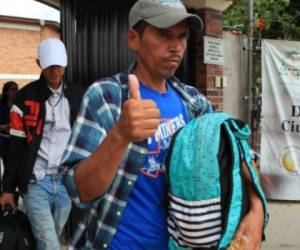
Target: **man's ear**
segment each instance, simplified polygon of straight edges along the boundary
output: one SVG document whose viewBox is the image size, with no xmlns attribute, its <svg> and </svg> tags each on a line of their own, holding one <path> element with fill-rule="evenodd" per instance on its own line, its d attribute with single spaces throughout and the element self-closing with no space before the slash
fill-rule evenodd
<svg viewBox="0 0 300 250">
<path fill-rule="evenodd" d="M 134 50 L 137 50 L 139 48 L 140 42 L 140 37 L 139 35 L 134 29 L 130 28 L 127 33 L 127 39 L 128 47 Z"/>
<path fill-rule="evenodd" d="M 41 68 L 39 59 L 36 59 L 36 62 L 39 68 Z"/>
</svg>

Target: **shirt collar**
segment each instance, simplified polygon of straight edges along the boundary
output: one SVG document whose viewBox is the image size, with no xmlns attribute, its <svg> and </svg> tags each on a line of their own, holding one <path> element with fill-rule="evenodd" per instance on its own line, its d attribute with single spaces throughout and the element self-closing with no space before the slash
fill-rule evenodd
<svg viewBox="0 0 300 250">
<path fill-rule="evenodd" d="M 61 95 L 63 90 L 63 81 L 62 81 L 58 89 L 55 89 L 51 88 L 48 84 L 48 88 L 51 90 L 52 94 L 56 94 Z"/>
<path fill-rule="evenodd" d="M 175 76 L 171 76 L 170 78 L 166 79 L 169 84 L 179 92 L 179 93 L 192 109 L 192 110 L 196 110 L 197 108 L 197 104 L 195 98 L 194 98 L 187 92 L 185 88 L 185 84 L 181 83 Z M 131 64 L 128 69 L 128 74 L 134 74 L 136 65 L 137 65 L 137 62 L 135 62 Z M 129 97 L 129 91 L 128 93 L 128 99 Z"/>
</svg>

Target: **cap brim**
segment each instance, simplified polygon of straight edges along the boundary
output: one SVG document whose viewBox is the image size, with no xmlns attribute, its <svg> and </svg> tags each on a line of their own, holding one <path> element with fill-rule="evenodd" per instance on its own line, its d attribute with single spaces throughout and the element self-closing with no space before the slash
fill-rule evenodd
<svg viewBox="0 0 300 250">
<path fill-rule="evenodd" d="M 160 29 L 168 28 L 184 20 L 187 20 L 188 22 L 189 27 L 195 30 L 202 30 L 203 28 L 203 23 L 200 17 L 196 15 L 188 13 L 173 12 L 169 12 L 171 13 L 168 13 L 157 16 L 150 18 L 145 19 L 143 20 L 157 28 L 162 28 Z"/>
<path fill-rule="evenodd" d="M 45 69 L 52 66 L 57 66 L 66 67 L 67 65 L 67 63 L 63 63 L 51 62 L 47 62 L 45 63 L 41 63 L 41 68 L 44 69 Z"/>
<path fill-rule="evenodd" d="M 56 66 L 66 67 L 67 65 L 67 60 L 66 56 L 54 57 L 50 55 L 44 58 L 40 58 L 40 65 L 42 69 L 45 69 L 51 66 L 58 65 Z"/>
</svg>

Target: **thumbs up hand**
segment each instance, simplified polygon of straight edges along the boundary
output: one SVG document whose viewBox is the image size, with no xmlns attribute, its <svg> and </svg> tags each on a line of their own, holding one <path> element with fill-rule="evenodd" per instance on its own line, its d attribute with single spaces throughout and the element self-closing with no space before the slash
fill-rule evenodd
<svg viewBox="0 0 300 250">
<path fill-rule="evenodd" d="M 141 100 L 139 88 L 139 81 L 135 75 L 131 74 L 128 78 L 129 80 L 129 86 L 130 98 L 124 102 L 122 109 L 121 115 L 119 120 L 115 126 L 115 130 L 122 139 L 128 142 L 132 142 L 139 141 L 143 140 L 154 135 L 159 125 L 160 113 L 157 107 L 155 102 L 151 100 Z"/>
<path fill-rule="evenodd" d="M 130 99 L 134 99 L 138 101 L 140 101 L 141 100 L 139 86 L 139 82 L 137 78 L 134 74 L 130 74 L 128 77 L 129 89 L 130 95 Z"/>
</svg>

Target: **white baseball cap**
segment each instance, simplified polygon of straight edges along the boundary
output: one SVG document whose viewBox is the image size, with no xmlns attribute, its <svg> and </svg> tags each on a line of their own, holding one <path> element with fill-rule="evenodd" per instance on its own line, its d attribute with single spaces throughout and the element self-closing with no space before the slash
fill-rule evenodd
<svg viewBox="0 0 300 250">
<path fill-rule="evenodd" d="M 54 38 L 47 38 L 41 42 L 38 48 L 38 58 L 36 59 L 39 59 L 42 70 L 54 65 L 58 65 L 64 67 L 68 66 L 67 65 L 67 56 L 66 49 L 63 42 L 61 40 Z"/>
</svg>

